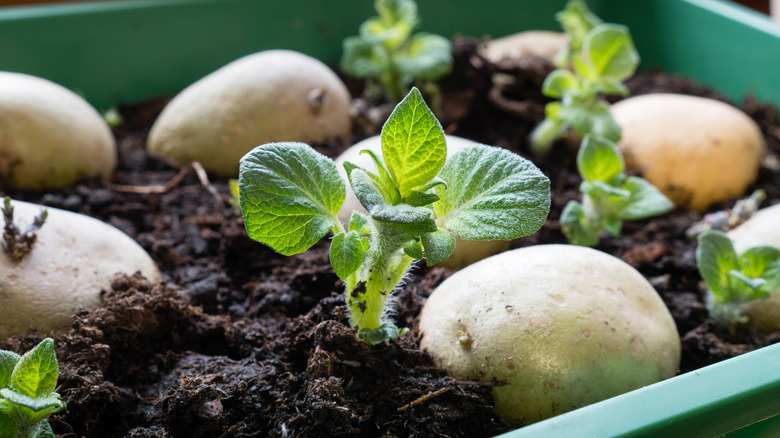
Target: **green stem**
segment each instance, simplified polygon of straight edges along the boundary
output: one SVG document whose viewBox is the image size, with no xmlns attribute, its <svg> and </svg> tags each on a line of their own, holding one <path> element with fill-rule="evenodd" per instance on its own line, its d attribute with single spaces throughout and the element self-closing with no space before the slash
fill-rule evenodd
<svg viewBox="0 0 780 438">
<path fill-rule="evenodd" d="M 372 241 L 361 268 L 346 281 L 346 299 L 348 306 L 351 325 L 360 331 L 373 331 L 389 326 L 394 327 L 387 318 L 387 313 L 385 309 L 387 301 L 411 265 L 413 259 L 403 252 L 403 246 L 409 240 L 405 233 L 399 230 L 392 224 L 375 220 L 371 217 L 370 221 L 373 229 L 371 236 Z"/>
</svg>

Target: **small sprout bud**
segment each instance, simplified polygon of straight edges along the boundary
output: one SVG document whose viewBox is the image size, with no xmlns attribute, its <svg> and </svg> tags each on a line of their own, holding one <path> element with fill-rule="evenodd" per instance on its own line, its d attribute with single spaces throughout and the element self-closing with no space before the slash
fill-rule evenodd
<svg viewBox="0 0 780 438">
<path fill-rule="evenodd" d="M 28 228 L 21 230 L 14 222 L 14 209 L 11 203 L 10 197 L 5 197 L 4 200 L 2 210 L 5 223 L 3 234 L 3 248 L 8 255 L 15 261 L 19 262 L 32 250 L 37 238 L 36 231 L 40 229 L 44 224 L 48 215 L 47 210 L 42 210 L 40 214 L 34 218 L 33 222 Z"/>
</svg>

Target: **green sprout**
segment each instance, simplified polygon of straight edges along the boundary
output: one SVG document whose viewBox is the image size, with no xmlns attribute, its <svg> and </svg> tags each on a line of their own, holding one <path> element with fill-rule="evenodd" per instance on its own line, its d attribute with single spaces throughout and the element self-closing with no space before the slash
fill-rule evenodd
<svg viewBox="0 0 780 438">
<path fill-rule="evenodd" d="M 746 323 L 750 319 L 744 313 L 748 305 L 755 300 L 767 298 L 771 292 L 780 287 L 780 249 L 769 246 L 755 246 L 738 256 L 729 237 L 721 231 L 711 230 L 700 234 L 696 254 L 698 271 L 708 287 L 705 302 L 711 318 L 720 326 L 733 329 L 737 324 Z"/>
<path fill-rule="evenodd" d="M 55 436 L 47 420 L 50 415 L 65 409 L 66 404 L 60 400 L 60 395 L 54 392 L 59 374 L 59 370 L 52 339 L 46 338 L 33 349 L 22 356 L 9 351 L 0 350 L 0 438 L 54 438 Z"/>
<path fill-rule="evenodd" d="M 569 68 L 575 56 L 581 49 L 587 33 L 597 26 L 604 22 L 591 11 L 583 0 L 569 0 L 564 9 L 555 15 L 555 19 L 559 22 L 565 33 L 568 39 L 568 43 L 556 56 L 554 62 L 557 67 L 562 68 Z"/>
<path fill-rule="evenodd" d="M 622 155 L 615 144 L 607 139 L 586 135 L 577 154 L 577 166 L 583 181 L 580 187 L 583 197 L 582 203 L 570 201 L 563 210 L 560 220 L 562 230 L 571 243 L 584 246 L 594 246 L 598 244 L 600 235 L 605 231 L 614 236 L 620 235 L 623 220 L 637 220 L 662 214 L 672 209 L 674 204 L 647 180 L 634 176 L 628 176 L 624 173 L 625 165 Z"/>
<path fill-rule="evenodd" d="M 397 103 L 410 89 L 410 85 L 414 80 L 433 81 L 442 77 L 450 71 L 452 66 L 451 42 L 442 36 L 426 33 L 411 34 L 419 22 L 416 3 L 412 0 L 375 0 L 375 8 L 379 15 L 369 19 L 360 26 L 359 36 L 347 37 L 343 43 L 343 54 L 340 67 L 347 74 L 376 81 L 383 90 L 387 99 Z"/>
<path fill-rule="evenodd" d="M 391 114 L 381 131 L 382 158 L 367 150 L 379 170 L 375 173 L 348 162 L 344 165 L 351 187 L 368 214 L 353 212 L 346 228 L 337 217 L 345 198 L 346 186 L 333 161 L 302 143 L 271 143 L 259 146 L 241 158 L 239 175 L 240 203 L 248 235 L 284 255 L 293 255 L 307 250 L 328 233 L 332 232 L 329 254 L 332 267 L 344 284 L 350 322 L 360 338 L 372 345 L 395 339 L 407 330 L 397 328 L 389 318 L 388 302 L 415 260 L 425 259 L 428 266 L 441 262 L 453 252 L 456 237 L 473 240 L 513 239 L 533 233 L 544 223 L 550 207 L 549 179 L 529 161 L 504 149 L 483 145 L 470 146 L 448 158 L 443 129 L 417 90 L 413 88 Z"/>
<path fill-rule="evenodd" d="M 564 137 L 569 129 L 573 128 L 579 136 L 583 137 L 587 134 L 593 134 L 617 142 L 621 136 L 621 129 L 610 113 L 608 103 L 600 95 L 613 95 L 628 96 L 629 90 L 622 82 L 633 75 L 639 62 L 639 57 L 627 27 L 615 24 L 597 24 L 585 33 L 578 50 L 571 55 L 572 70 L 561 68 L 555 70 L 548 75 L 543 84 L 542 91 L 544 95 L 559 100 L 548 103 L 545 108 L 545 119 L 531 133 L 531 146 L 536 154 L 546 154 L 554 141 Z M 581 32 L 590 24 L 585 18 L 578 25 L 573 27 Z M 578 41 L 571 35 L 571 44 L 572 50 Z"/>
</svg>

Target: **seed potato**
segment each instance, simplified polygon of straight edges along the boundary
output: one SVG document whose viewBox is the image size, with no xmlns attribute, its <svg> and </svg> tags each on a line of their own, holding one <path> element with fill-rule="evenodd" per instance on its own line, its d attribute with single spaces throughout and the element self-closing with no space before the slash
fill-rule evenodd
<svg viewBox="0 0 780 438">
<path fill-rule="evenodd" d="M 25 74 L 9 72 L 0 72 L 0 187 L 30 190 L 38 190 L 68 186 L 85 177 L 112 174 L 117 162 L 116 144 L 111 130 L 98 112 L 81 97 L 66 88 L 45 79 Z"/>
<path fill-rule="evenodd" d="M 18 263 L 0 249 L 0 340 L 13 335 L 28 333 L 32 330 L 45 334 L 53 330 L 63 330 L 70 326 L 74 314 L 81 308 L 93 309 L 103 305 L 102 292 L 109 289 L 112 277 L 119 273 L 132 274 L 139 270 L 149 281 L 159 281 L 161 277 L 156 265 L 142 247 L 118 229 L 92 217 L 47 207 L 48 217 L 41 229 L 37 231 L 37 240 L 32 250 Z M 29 226 L 44 207 L 39 205 L 13 200 L 14 223 L 21 227 Z"/>
<path fill-rule="evenodd" d="M 590 248 L 568 245 L 539 245 L 510 251 L 482 260 L 455 273 L 434 290 L 421 312 L 419 325 L 420 343 L 450 375 L 463 380 L 499 381 L 507 384 L 493 388 L 494 410 L 509 424 L 520 427 L 674 376 L 679 366 L 681 347 L 676 325 L 664 303 L 646 279 L 628 264 L 610 255 Z"/>
<path fill-rule="evenodd" d="M 627 166 L 642 172 L 644 177 L 657 187 L 678 206 L 692 210 L 704 210 L 714 203 L 740 196 L 756 178 L 766 148 L 763 136 L 758 126 L 751 118 L 735 107 L 713 99 L 675 94 L 658 93 L 631 97 L 612 105 L 611 110 L 613 116 L 622 129 L 622 139 L 619 144 L 625 156 Z"/>
<path fill-rule="evenodd" d="M 351 97 L 346 87 L 336 74 L 320 61 L 301 53 L 287 50 L 268 50 L 243 57 L 217 70 L 186 88 L 169 103 L 152 126 L 147 143 L 149 152 L 181 165 L 198 160 L 208 172 L 220 176 L 237 177 L 240 158 L 257 145 L 278 141 L 323 142 L 348 137 L 351 129 L 350 106 Z"/>
<path fill-rule="evenodd" d="M 365 209 L 360 203 L 348 182 L 346 172 L 343 167 L 343 162 L 348 161 L 375 172 L 376 168 L 370 156 L 366 154 L 360 154 L 360 150 L 370 150 L 381 157 L 381 137 L 377 135 L 361 141 L 347 149 L 335 160 L 339 171 L 342 177 L 347 183 L 346 199 L 339 212 L 339 219 L 345 224 L 349 222 L 353 210 L 366 213 Z M 505 250 L 509 247 L 509 241 L 495 240 L 481 241 L 456 239 L 456 245 L 453 254 L 446 260 L 436 265 L 454 269 L 459 269 L 476 261 Z M 465 138 L 449 135 L 445 135 L 447 146 L 447 156 L 449 157 L 468 146 L 476 143 Z"/>
<path fill-rule="evenodd" d="M 568 45 L 568 38 L 564 33 L 547 31 L 525 31 L 489 41 L 485 44 L 484 51 L 484 56 L 492 62 L 497 63 L 506 58 L 514 59 L 529 55 L 533 55 L 541 57 L 552 63 L 556 55 Z"/>
</svg>

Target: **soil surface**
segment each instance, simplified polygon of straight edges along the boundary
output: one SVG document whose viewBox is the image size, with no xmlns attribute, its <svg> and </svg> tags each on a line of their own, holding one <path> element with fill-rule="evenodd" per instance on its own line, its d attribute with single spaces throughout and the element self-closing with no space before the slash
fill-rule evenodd
<svg viewBox="0 0 780 438">
<path fill-rule="evenodd" d="M 491 411 L 491 384 L 456 381 L 437 368 L 429 356 L 417 350 L 416 317 L 430 292 L 453 272 L 443 268 L 415 268 L 397 298 L 397 325 L 412 328 L 412 333 L 393 343 L 372 348 L 357 340 L 347 323 L 340 282 L 328 264 L 326 241 L 298 256 L 284 257 L 247 237 L 240 216 L 229 203 L 227 181 L 201 179 L 193 168 L 177 169 L 146 154 L 145 140 L 149 127 L 168 100 L 164 98 L 119 110 L 126 122 L 115 130 L 121 163 L 110 180 L 88 180 L 70 188 L 42 193 L 3 191 L 14 198 L 87 214 L 112 224 L 138 241 L 158 263 L 165 280 L 155 285 L 138 276 L 118 276 L 105 294 L 106 307 L 77 314 L 70 332 L 53 334 L 61 369 L 58 390 L 69 407 L 49 420 L 60 437 L 490 437 L 509 430 Z M 526 138 L 542 117 L 546 99 L 539 93 L 543 79 L 553 68 L 541 59 L 529 58 L 492 64 L 476 54 L 476 41 L 459 40 L 455 47 L 455 72 L 440 82 L 443 94 L 441 119 L 446 132 L 508 149 L 530 158 L 550 177 L 553 191 L 552 209 L 544 227 L 529 237 L 512 242 L 513 247 L 564 242 L 557 219 L 569 199 L 579 199 L 579 177 L 573 163 L 574 155 L 562 141 L 547 159 L 531 157 Z M 776 342 L 780 333 L 762 335 L 746 330 L 733 334 L 716 330 L 707 318 L 694 257 L 695 241 L 685 237 L 685 230 L 703 215 L 677 210 L 658 218 L 626 223 L 620 238 L 605 238 L 597 248 L 626 260 L 651 281 L 674 315 L 683 342 L 682 373 Z M 713 91 L 682 78 L 652 72 L 639 74 L 628 82 L 632 95 L 665 90 L 724 99 Z M 737 104 L 761 125 L 773 157 L 780 153 L 778 111 L 749 99 Z M 766 166 L 749 192 L 762 187 L 769 195 L 762 207 L 780 201 L 778 167 Z M 0 348 L 23 353 L 48 333 L 0 339 Z M 356 115 L 353 142 L 377 133 L 378 125 L 364 110 Z M 333 158 L 348 144 L 315 145 Z M 348 81 L 355 97 L 362 93 L 362 83 Z M 732 201 L 713 206 L 710 212 L 732 207 Z M 496 73 L 504 79 L 494 84 Z"/>
</svg>

